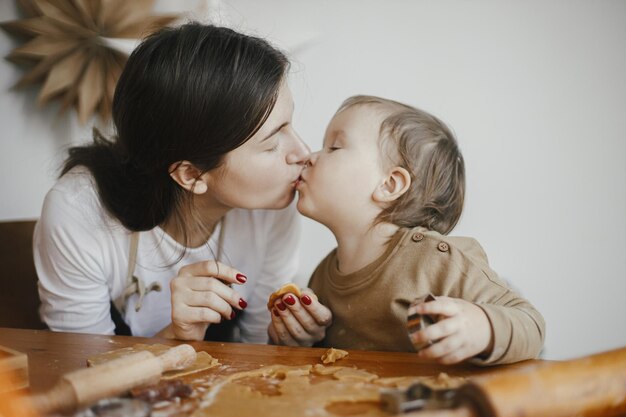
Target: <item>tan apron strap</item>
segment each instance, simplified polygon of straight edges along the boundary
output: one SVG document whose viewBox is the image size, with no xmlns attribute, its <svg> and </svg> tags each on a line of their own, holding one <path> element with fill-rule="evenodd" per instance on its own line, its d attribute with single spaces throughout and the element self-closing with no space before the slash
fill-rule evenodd
<svg viewBox="0 0 626 417">
<path fill-rule="evenodd" d="M 135 310 L 138 311 L 141 309 L 143 297 L 151 291 L 161 291 L 161 285 L 155 282 L 146 287 L 143 281 L 134 276 L 139 242 L 139 232 L 133 232 L 131 236 L 129 250 L 129 259 L 126 278 L 126 286 L 122 294 L 114 302 L 115 306 L 119 312 L 123 314 L 125 311 L 128 298 L 134 294 L 138 294 L 139 298 L 135 306 Z"/>
<path fill-rule="evenodd" d="M 133 275 L 135 270 L 137 254 L 139 241 L 139 232 L 133 232 L 131 236 L 129 250 L 129 260 L 127 270 L 126 280 L 127 284 L 132 283 Z"/>
</svg>

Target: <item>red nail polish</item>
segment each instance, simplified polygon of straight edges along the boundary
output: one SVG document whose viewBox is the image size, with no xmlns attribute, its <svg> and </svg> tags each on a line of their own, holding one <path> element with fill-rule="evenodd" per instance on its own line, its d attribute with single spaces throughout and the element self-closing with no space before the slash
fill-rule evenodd
<svg viewBox="0 0 626 417">
<path fill-rule="evenodd" d="M 287 304 L 292 306 L 295 305 L 296 301 L 294 296 L 290 294 L 284 298 L 284 300 Z"/>
<path fill-rule="evenodd" d="M 239 306 L 243 309 L 245 309 L 247 306 L 247 302 L 242 298 L 240 298 L 239 301 Z"/>
<path fill-rule="evenodd" d="M 283 302 L 278 302 L 277 305 L 278 309 L 282 311 L 285 311 L 287 307 Z"/>
<path fill-rule="evenodd" d="M 247 281 L 247 277 L 245 275 L 241 274 L 236 274 L 236 279 L 241 283 L 245 283 Z"/>
<path fill-rule="evenodd" d="M 273 314 L 277 317 L 280 317 L 280 313 L 274 308 L 272 310 Z"/>
<path fill-rule="evenodd" d="M 312 303 L 312 299 L 308 295 L 304 295 L 300 298 L 302 303 L 306 305 L 310 305 Z"/>
<path fill-rule="evenodd" d="M 236 314 L 234 310 L 231 312 L 231 314 L 230 319 L 233 320 L 236 316 Z"/>
</svg>

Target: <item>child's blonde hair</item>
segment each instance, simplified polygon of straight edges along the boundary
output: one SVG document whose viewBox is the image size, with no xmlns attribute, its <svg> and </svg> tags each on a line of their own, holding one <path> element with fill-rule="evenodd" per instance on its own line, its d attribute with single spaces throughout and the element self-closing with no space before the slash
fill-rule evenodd
<svg viewBox="0 0 626 417">
<path fill-rule="evenodd" d="M 373 96 L 358 95 L 349 98 L 342 103 L 337 113 L 352 107 L 360 105 L 374 106 L 378 110 L 382 111 L 385 117 L 379 130 L 381 152 L 393 166 L 399 166 L 410 172 L 411 182 L 409 189 L 397 200 L 386 208 L 378 215 L 376 222 L 387 222 L 409 228 L 420 226 L 446 234 L 454 228 L 461 215 L 464 201 L 465 187 L 465 176 L 464 161 L 454 136 L 448 127 L 436 117 L 422 110 L 394 101 Z"/>
</svg>

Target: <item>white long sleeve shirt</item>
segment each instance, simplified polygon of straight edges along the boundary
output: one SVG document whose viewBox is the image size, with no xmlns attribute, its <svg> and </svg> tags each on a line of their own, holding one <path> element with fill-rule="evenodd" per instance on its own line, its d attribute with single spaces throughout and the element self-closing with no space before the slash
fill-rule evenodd
<svg viewBox="0 0 626 417">
<path fill-rule="evenodd" d="M 65 174 L 46 195 L 41 216 L 36 226 L 33 241 L 35 263 L 39 279 L 40 314 L 51 330 L 103 334 L 114 334 L 114 324 L 110 316 L 110 301 L 119 298 L 127 285 L 127 274 L 131 233 L 108 214 L 99 201 L 93 178 L 86 168 L 78 167 Z M 267 327 L 271 318 L 266 306 L 269 295 L 283 284 L 294 280 L 298 266 L 299 225 L 296 208 L 292 205 L 282 210 L 255 210 L 233 209 L 226 214 L 224 222 L 219 224 L 207 244 L 194 248 L 188 248 L 183 258 L 179 260 L 183 247 L 158 227 L 140 234 L 134 275 L 148 285 L 153 282 L 160 283 L 161 292 L 150 292 L 144 297 L 140 311 L 136 312 L 134 308 L 138 295 L 129 297 L 124 318 L 134 336 L 153 336 L 171 322 L 170 282 L 182 266 L 196 262 L 214 259 L 218 251 L 218 237 L 223 226 L 223 244 L 219 261 L 232 266 L 248 276 L 246 284 L 234 286 L 248 305 L 239 321 L 239 334 L 243 343 L 267 343 Z"/>
</svg>

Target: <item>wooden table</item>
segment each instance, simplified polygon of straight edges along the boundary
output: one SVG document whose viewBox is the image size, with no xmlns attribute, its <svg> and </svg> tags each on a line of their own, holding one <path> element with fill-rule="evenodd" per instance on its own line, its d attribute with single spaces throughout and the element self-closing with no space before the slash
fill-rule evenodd
<svg viewBox="0 0 626 417">
<path fill-rule="evenodd" d="M 148 338 L 121 336 L 111 336 L 54 332 L 42 330 L 29 330 L 0 328 L 0 344 L 28 355 L 30 391 L 34 393 L 45 391 L 52 387 L 60 376 L 67 372 L 86 367 L 86 359 L 95 354 L 131 346 L 139 343 L 150 344 L 160 343 L 172 346 L 186 342 L 159 338 Z M 205 351 L 219 360 L 221 366 L 206 371 L 182 377 L 183 381 L 196 389 L 198 382 L 236 372 L 257 369 L 262 365 L 311 365 L 321 363 L 320 358 L 327 349 L 211 342 L 189 342 L 198 351 Z M 469 365 L 446 366 L 419 360 L 414 353 L 361 351 L 354 350 L 337 364 L 343 366 L 355 366 L 383 377 L 404 376 L 438 376 L 442 371 L 451 376 L 470 376 L 493 372 L 505 367 L 495 367 L 483 368 Z M 186 398 L 170 407 L 176 416 L 187 417 L 198 407 L 200 398 Z M 350 403 L 332 411 L 342 415 L 352 415 L 367 411 L 373 405 L 362 405 Z M 525 362 L 506 366 L 506 368 L 515 368 L 530 362 Z"/>
<path fill-rule="evenodd" d="M 30 385 L 33 392 L 49 389 L 63 373 L 86 366 L 86 359 L 94 354 L 130 346 L 139 343 L 157 343 L 176 345 L 184 342 L 167 339 L 64 333 L 39 330 L 29 330 L 0 328 L 0 344 L 28 354 Z M 298 348 L 279 346 L 208 342 L 190 342 L 197 351 L 205 351 L 217 358 L 220 362 L 243 370 L 257 368 L 261 365 L 277 364 L 292 365 L 320 364 L 320 358 L 326 349 L 318 348 Z M 444 371 L 452 376 L 471 376 L 495 371 L 504 367 L 482 368 L 470 365 L 447 366 L 430 363 L 420 360 L 413 354 L 396 352 L 350 351 L 349 356 L 338 363 L 345 367 L 353 365 L 382 376 L 435 376 Z M 506 366 L 507 368 L 520 367 L 529 361 Z"/>
</svg>

